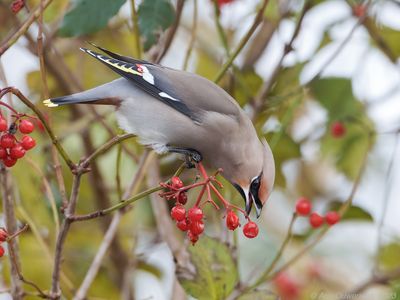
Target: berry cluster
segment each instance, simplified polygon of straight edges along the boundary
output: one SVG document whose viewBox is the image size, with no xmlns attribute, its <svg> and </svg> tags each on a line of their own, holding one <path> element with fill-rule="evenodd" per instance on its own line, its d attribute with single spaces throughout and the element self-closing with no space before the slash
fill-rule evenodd
<svg viewBox="0 0 400 300">
<path fill-rule="evenodd" d="M 26 115 L 21 115 L 17 114 L 15 121 L 8 126 L 7 122 L 0 114 L 0 158 L 6 167 L 11 167 L 15 165 L 18 159 L 22 158 L 27 151 L 35 147 L 36 143 L 32 137 L 28 135 L 34 131 L 34 127 L 33 123 L 28 120 L 22 118 Z M 15 136 L 18 131 L 23 134 L 20 140 L 17 140 L 16 136 Z"/>
<path fill-rule="evenodd" d="M 243 227 L 243 234 L 248 238 L 255 238 L 258 234 L 258 227 L 256 223 L 252 222 L 246 212 L 225 200 L 213 184 L 216 183 L 219 187 L 223 187 L 221 183 L 215 179 L 215 176 L 208 176 L 203 167 L 199 162 L 198 167 L 204 179 L 204 181 L 185 186 L 179 177 L 175 176 L 171 178 L 169 182 L 160 184 L 167 190 L 159 194 L 167 200 L 171 200 L 175 201 L 175 205 L 171 209 L 171 218 L 176 221 L 177 228 L 187 233 L 189 239 L 193 245 L 198 241 L 199 237 L 204 231 L 205 227 L 204 220 L 204 214 L 201 207 L 208 203 L 212 204 L 217 210 L 219 207 L 211 197 L 211 189 L 225 208 L 226 214 L 225 216 L 227 228 L 232 231 L 240 226 L 239 218 L 235 211 L 242 213 L 248 221 Z M 202 187 L 194 206 L 187 210 L 184 206 L 187 202 L 187 191 L 196 187 Z M 205 200 L 202 199 L 205 193 L 207 196 Z M 219 174 L 220 170 L 215 174 Z"/>
<path fill-rule="evenodd" d="M 196 206 L 192 207 L 186 212 L 185 208 L 182 204 L 178 203 L 171 209 L 171 216 L 176 222 L 177 227 L 182 231 L 187 231 L 187 235 L 190 241 L 194 244 L 198 241 L 199 237 L 204 231 L 203 213 L 202 209 Z"/>
<path fill-rule="evenodd" d="M 297 201 L 296 206 L 296 213 L 301 216 L 309 216 L 309 221 L 310 225 L 314 228 L 317 228 L 321 226 L 326 222 L 330 226 L 335 224 L 339 222 L 340 220 L 340 216 L 337 212 L 333 211 L 330 211 L 326 213 L 324 217 L 319 214 L 316 212 L 311 212 L 312 208 L 312 205 L 310 201 L 306 198 L 302 197 Z"/>
<path fill-rule="evenodd" d="M 6 241 L 9 236 L 8 232 L 3 228 L 0 228 L 0 244 Z M 0 245 L 0 257 L 4 257 L 3 256 L 5 252 L 5 251 L 4 247 Z"/>
</svg>

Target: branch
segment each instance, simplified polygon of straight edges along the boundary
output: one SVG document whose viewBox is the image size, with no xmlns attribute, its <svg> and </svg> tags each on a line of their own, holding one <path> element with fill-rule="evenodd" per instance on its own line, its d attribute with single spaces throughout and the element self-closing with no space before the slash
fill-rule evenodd
<svg viewBox="0 0 400 300">
<path fill-rule="evenodd" d="M 120 201 L 120 202 L 106 209 L 99 210 L 95 212 L 84 215 L 71 215 L 67 217 L 73 222 L 78 221 L 84 221 L 99 217 L 102 217 L 127 206 L 149 195 L 164 189 L 161 185 L 156 185 L 156 186 L 140 193 L 128 199 Z M 179 176 L 185 168 L 185 164 L 182 164 L 180 168 L 176 172 L 174 176 Z"/>
<path fill-rule="evenodd" d="M 114 216 L 110 225 L 99 248 L 93 261 L 81 285 L 75 295 L 73 299 L 76 300 L 81 300 L 85 299 L 88 291 L 95 278 L 102 263 L 105 255 L 113 240 L 119 224 L 122 214 L 118 211 Z"/>
<path fill-rule="evenodd" d="M 171 28 L 169 30 L 168 28 L 167 36 L 166 40 L 164 44 L 163 50 L 160 52 L 155 60 L 155 63 L 159 63 L 166 54 L 168 51 L 176 34 L 178 26 L 179 26 L 183 8 L 185 1 L 186 0 L 178 0 L 177 2 L 176 15 L 175 21 Z"/>
<path fill-rule="evenodd" d="M 400 278 L 400 268 L 398 268 L 394 270 L 389 272 L 381 273 L 373 275 L 372 277 L 365 282 L 356 287 L 350 291 L 343 293 L 343 295 L 354 295 L 358 297 L 366 290 L 371 287 L 375 285 L 386 285 L 390 283 L 390 281 L 395 280 Z"/>
<path fill-rule="evenodd" d="M 254 117 L 262 107 L 263 101 L 266 96 L 270 90 L 271 86 L 275 81 L 282 67 L 283 60 L 289 53 L 293 51 L 293 44 L 297 37 L 300 31 L 301 26 L 305 15 L 312 6 L 310 0 L 305 2 L 291 39 L 288 44 L 285 45 L 284 50 L 277 65 L 276 66 L 269 80 L 264 83 L 261 88 L 254 101 Z"/>
<path fill-rule="evenodd" d="M 1 43 L 0 50 L 0 56 L 5 52 L 16 42 L 17 42 L 20 37 L 26 33 L 33 22 L 41 15 L 41 11 L 47 8 L 47 6 L 53 1 L 51 0 L 43 0 L 43 3 L 40 3 L 33 11 L 28 18 L 13 35 Z"/>
<path fill-rule="evenodd" d="M 62 259 L 62 254 L 64 243 L 70 228 L 71 222 L 67 216 L 63 221 L 61 227 L 60 232 L 57 238 L 53 270 L 52 278 L 51 295 L 52 299 L 58 299 L 61 297 L 60 282 L 60 275 Z M 73 180 L 71 196 L 68 205 L 66 209 L 66 216 L 73 215 L 76 205 L 78 197 L 81 179 L 82 172 L 78 171 L 75 175 Z"/>
<path fill-rule="evenodd" d="M 88 165 L 99 156 L 105 153 L 106 152 L 115 145 L 120 143 L 125 140 L 137 136 L 133 134 L 124 134 L 122 135 L 116 136 L 106 143 L 104 144 L 100 147 L 94 152 L 92 154 L 82 161 L 81 165 L 83 166 L 87 166 Z"/>
<path fill-rule="evenodd" d="M 257 28 L 258 26 L 262 21 L 264 17 L 264 12 L 267 6 L 268 2 L 268 0 L 264 0 L 262 5 L 256 16 L 252 25 L 246 34 L 242 39 L 237 47 L 234 51 L 230 56 L 217 75 L 214 80 L 215 83 L 218 83 L 222 78 L 235 59 L 242 50 L 249 40 Z"/>
<path fill-rule="evenodd" d="M 17 232 L 17 220 L 15 215 L 14 206 L 14 200 L 13 189 L 9 172 L 8 172 L 2 164 L 0 171 L 0 180 L 2 196 L 5 221 L 6 227 L 8 232 L 13 233 Z M 8 249 L 13 255 L 9 257 L 11 265 L 11 294 L 13 299 L 22 299 L 24 292 L 21 285 L 19 275 L 20 261 L 18 245 L 16 239 L 10 239 L 8 243 Z"/>
</svg>

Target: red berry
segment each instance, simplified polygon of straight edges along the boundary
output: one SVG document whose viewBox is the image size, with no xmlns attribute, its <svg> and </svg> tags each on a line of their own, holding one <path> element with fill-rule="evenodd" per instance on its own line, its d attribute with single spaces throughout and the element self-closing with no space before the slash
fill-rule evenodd
<svg viewBox="0 0 400 300">
<path fill-rule="evenodd" d="M 194 234 L 190 231 L 187 231 L 187 235 L 189 239 L 192 243 L 193 246 L 197 241 L 198 241 L 199 237 L 198 235 Z"/>
<path fill-rule="evenodd" d="M 7 130 L 8 129 L 7 122 L 3 117 L 0 117 L 0 131 L 2 132 Z"/>
<path fill-rule="evenodd" d="M 203 211 L 198 207 L 196 206 L 189 209 L 188 213 L 188 217 L 191 222 L 199 221 L 202 220 L 203 216 Z"/>
<path fill-rule="evenodd" d="M 195 235 L 199 235 L 203 233 L 205 227 L 203 222 L 201 221 L 191 221 L 189 225 L 189 230 Z"/>
<path fill-rule="evenodd" d="M 174 220 L 179 221 L 180 221 L 184 220 L 186 216 L 186 212 L 185 208 L 181 205 L 175 205 L 171 210 L 171 216 Z"/>
<path fill-rule="evenodd" d="M 24 6 L 25 5 L 24 0 L 14 0 L 14 1 L 11 6 L 11 9 L 14 14 L 18 13 Z"/>
<path fill-rule="evenodd" d="M 324 222 L 324 218 L 317 213 L 314 212 L 310 215 L 309 220 L 310 224 L 313 228 L 317 228 L 321 226 Z"/>
<path fill-rule="evenodd" d="M 182 231 L 187 231 L 189 227 L 187 222 L 185 218 L 184 220 L 180 221 L 179 222 L 178 220 L 176 224 L 178 228 Z"/>
<path fill-rule="evenodd" d="M 186 204 L 188 199 L 186 194 L 187 193 L 183 192 L 179 194 L 178 199 L 177 199 L 180 204 L 184 205 Z"/>
<path fill-rule="evenodd" d="M 15 144 L 15 139 L 14 135 L 8 133 L 6 134 L 5 134 L 1 137 L 0 142 L 1 147 L 6 148 L 12 148 Z"/>
<path fill-rule="evenodd" d="M 243 231 L 244 235 L 248 238 L 255 238 L 258 234 L 259 230 L 257 224 L 251 221 L 250 221 L 244 226 Z"/>
<path fill-rule="evenodd" d="M 21 141 L 21 144 L 22 146 L 25 150 L 29 150 L 35 147 L 36 143 L 34 139 L 31 137 L 26 135 L 25 137 L 24 135 Z"/>
<path fill-rule="evenodd" d="M 34 127 L 33 123 L 27 120 L 22 120 L 19 125 L 19 129 L 21 133 L 25 134 L 29 134 L 29 133 L 33 132 L 34 128 Z"/>
<path fill-rule="evenodd" d="M 4 257 L 3 256 L 5 252 L 4 248 L 1 246 L 0 247 L 0 257 Z"/>
<path fill-rule="evenodd" d="M 352 11 L 353 15 L 360 18 L 364 16 L 367 12 L 367 6 L 364 4 L 358 4 L 352 7 Z"/>
<path fill-rule="evenodd" d="M 218 7 L 221 8 L 221 7 L 234 1 L 235 0 L 217 0 Z"/>
<path fill-rule="evenodd" d="M 2 242 L 6 241 L 7 237 L 8 237 L 8 233 L 7 232 L 4 228 L 0 228 L 0 242 Z"/>
<path fill-rule="evenodd" d="M 183 183 L 179 177 L 175 176 L 171 178 L 171 184 L 173 188 L 178 189 L 182 188 L 183 187 Z"/>
<path fill-rule="evenodd" d="M 22 158 L 25 154 L 26 150 L 20 144 L 16 144 L 12 149 L 11 147 L 10 153 L 10 157 L 16 159 Z"/>
<path fill-rule="evenodd" d="M 333 225 L 339 222 L 340 218 L 340 216 L 337 212 L 333 211 L 330 211 L 326 213 L 325 218 L 326 223 L 330 225 Z"/>
<path fill-rule="evenodd" d="M 331 127 L 331 133 L 333 137 L 338 138 L 342 137 L 346 132 L 346 129 L 343 123 L 339 121 L 337 121 L 333 123 Z"/>
<path fill-rule="evenodd" d="M 297 214 L 304 216 L 308 215 L 311 211 L 312 205 L 310 201 L 306 198 L 303 198 L 303 197 L 299 199 L 296 204 L 296 210 Z"/>
<path fill-rule="evenodd" d="M 231 210 L 227 213 L 226 222 L 227 228 L 230 230 L 234 230 L 240 225 L 239 221 L 239 217 Z"/>
<path fill-rule="evenodd" d="M 6 157 L 7 156 L 7 152 L 4 148 L 0 147 L 0 159 L 2 159 Z"/>
<path fill-rule="evenodd" d="M 17 159 L 12 158 L 9 156 L 7 156 L 7 157 L 3 159 L 3 164 L 7 167 L 11 167 L 15 165 L 17 161 Z"/>
<path fill-rule="evenodd" d="M 274 284 L 276 287 L 278 293 L 282 298 L 287 300 L 292 299 L 298 299 L 299 297 L 299 283 L 295 282 L 293 278 L 290 277 L 285 273 L 280 272 L 274 279 Z"/>
</svg>

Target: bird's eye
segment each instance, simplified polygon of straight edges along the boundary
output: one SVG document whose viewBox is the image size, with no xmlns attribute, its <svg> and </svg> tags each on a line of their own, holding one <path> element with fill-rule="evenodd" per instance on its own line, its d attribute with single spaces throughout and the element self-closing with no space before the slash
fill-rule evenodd
<svg viewBox="0 0 400 300">
<path fill-rule="evenodd" d="M 251 187 L 251 191 L 252 190 L 258 191 L 258 190 L 260 186 L 261 179 L 261 175 L 259 176 L 252 181 L 251 185 L 250 189 Z"/>
</svg>

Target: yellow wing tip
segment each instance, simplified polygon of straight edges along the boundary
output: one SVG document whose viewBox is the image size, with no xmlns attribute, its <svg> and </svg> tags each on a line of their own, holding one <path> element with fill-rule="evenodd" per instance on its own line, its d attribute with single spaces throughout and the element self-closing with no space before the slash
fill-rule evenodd
<svg viewBox="0 0 400 300">
<path fill-rule="evenodd" d="M 47 99 L 43 101 L 43 104 L 48 107 L 56 107 L 59 105 L 54 103 L 50 100 L 52 99 Z"/>
</svg>

